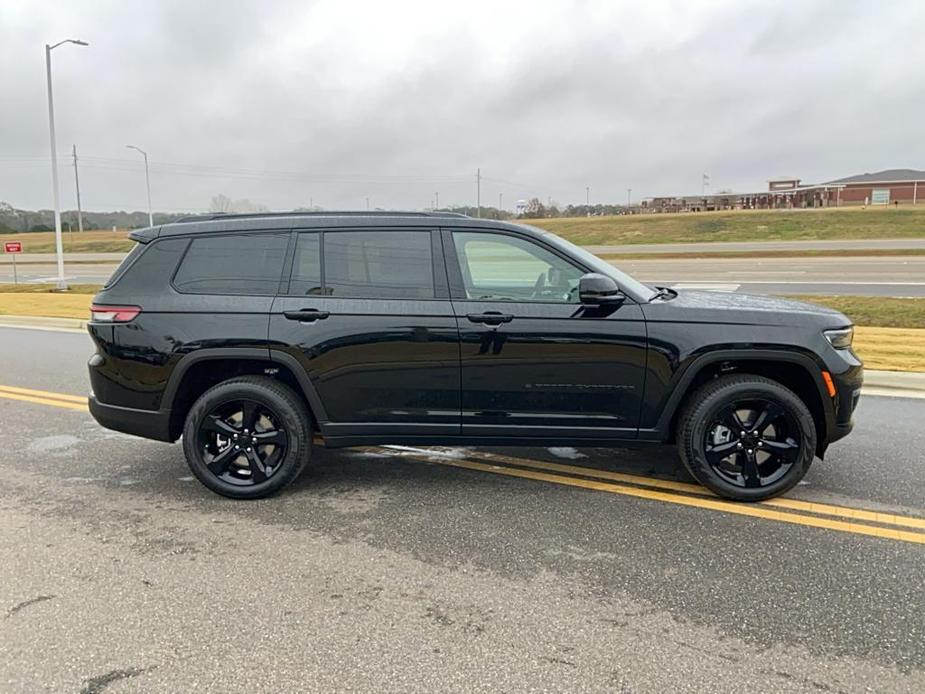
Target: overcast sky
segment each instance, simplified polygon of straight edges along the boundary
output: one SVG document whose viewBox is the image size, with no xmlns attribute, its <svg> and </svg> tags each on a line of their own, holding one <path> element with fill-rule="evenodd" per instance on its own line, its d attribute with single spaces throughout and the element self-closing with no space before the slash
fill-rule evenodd
<svg viewBox="0 0 925 694">
<path fill-rule="evenodd" d="M 440 204 L 474 204 L 476 167 L 483 171 L 482 203 L 496 205 L 503 192 L 505 208 L 528 196 L 581 204 L 590 185 L 592 202 L 619 202 L 653 195 L 700 193 L 702 173 L 710 174 L 711 190 L 761 191 L 770 177 L 793 175 L 812 182 L 893 167 L 925 168 L 925 3 L 919 0 L 642 1 L 365 1 L 70 1 L 2 0 L 0 15 L 0 199 L 25 208 L 52 207 L 43 44 L 70 38 L 84 39 L 90 47 L 60 46 L 52 54 L 63 208 L 75 207 L 73 171 L 66 157 L 77 143 L 84 208 L 94 210 L 146 208 L 141 155 L 124 147 L 133 143 L 150 152 L 153 208 L 164 211 L 205 210 L 213 194 L 252 199 L 278 210 L 313 204 L 335 209 L 372 207 L 424 209 L 438 191 Z"/>
</svg>

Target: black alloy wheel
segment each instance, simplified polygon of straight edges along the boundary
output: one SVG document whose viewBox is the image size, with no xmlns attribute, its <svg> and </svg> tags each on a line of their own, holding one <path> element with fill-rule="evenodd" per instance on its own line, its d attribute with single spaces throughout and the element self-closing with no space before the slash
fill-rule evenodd
<svg viewBox="0 0 925 694">
<path fill-rule="evenodd" d="M 758 501 L 782 494 L 794 487 L 805 476 L 816 454 L 817 442 L 816 424 L 808 407 L 797 394 L 780 383 L 765 377 L 751 374 L 733 374 L 714 378 L 691 395 L 679 417 L 676 433 L 679 454 L 687 470 L 697 481 L 724 498 L 742 501 Z"/>
<path fill-rule="evenodd" d="M 225 381 L 209 389 L 198 398 L 187 415 L 183 436 L 183 447 L 191 471 L 206 487 L 219 494 L 236 499 L 253 499 L 273 495 L 296 478 L 310 458 L 312 438 L 312 419 L 304 402 L 287 384 L 262 376 L 244 376 Z"/>
<path fill-rule="evenodd" d="M 734 401 L 719 411 L 704 433 L 703 449 L 707 462 L 714 471 L 735 486 L 747 488 L 761 488 L 769 486 L 783 477 L 800 458 L 801 448 L 799 428 L 794 416 L 778 403 L 766 398 L 754 398 Z"/>
<path fill-rule="evenodd" d="M 267 406 L 253 400 L 242 399 L 222 403 L 207 414 L 200 423 L 198 437 L 206 466 L 213 475 L 230 484 L 245 486 L 261 484 L 278 472 L 288 447 L 288 434 L 281 424 L 281 418 Z"/>
</svg>

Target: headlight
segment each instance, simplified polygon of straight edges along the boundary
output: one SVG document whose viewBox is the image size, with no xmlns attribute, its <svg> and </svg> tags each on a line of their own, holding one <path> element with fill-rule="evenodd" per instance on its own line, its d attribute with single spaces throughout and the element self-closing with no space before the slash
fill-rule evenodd
<svg viewBox="0 0 925 694">
<path fill-rule="evenodd" d="M 824 331 L 824 335 L 833 347 L 837 349 L 846 349 L 851 347 L 853 339 L 854 330 L 853 326 L 847 328 Z"/>
</svg>

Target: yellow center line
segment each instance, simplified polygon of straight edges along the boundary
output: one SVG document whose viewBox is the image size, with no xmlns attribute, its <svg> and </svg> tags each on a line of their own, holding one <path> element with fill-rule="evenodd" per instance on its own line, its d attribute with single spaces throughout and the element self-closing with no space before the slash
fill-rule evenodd
<svg viewBox="0 0 925 694">
<path fill-rule="evenodd" d="M 87 397 L 32 389 L 6 385 L 0 385 L 0 392 L 32 396 L 45 399 L 60 400 L 83 404 L 87 404 Z"/>
<path fill-rule="evenodd" d="M 920 544 L 925 544 L 925 533 L 851 523 L 845 521 L 814 517 L 771 510 L 758 504 L 745 504 L 700 497 L 688 496 L 652 489 L 647 489 L 516 468 L 479 463 L 470 460 L 421 456 L 411 456 L 431 463 L 508 476 L 528 479 L 652 500 L 728 513 L 738 515 L 843 532 Z"/>
<path fill-rule="evenodd" d="M 79 411 L 88 412 L 88 407 L 86 402 L 82 403 L 38 397 L 23 394 L 8 392 L 4 390 L 0 389 L 0 398 L 31 403 L 51 406 Z"/>
<path fill-rule="evenodd" d="M 503 462 L 524 467 L 579 475 L 601 479 L 629 483 L 653 488 L 664 489 L 718 498 L 709 490 L 698 485 L 597 469 L 593 468 L 526 459 L 490 453 L 466 453 L 469 458 Z M 772 507 L 849 519 L 921 529 L 925 529 L 925 518 L 906 516 L 889 513 L 786 498 L 777 498 L 759 502 L 763 506 Z"/>
<path fill-rule="evenodd" d="M 466 459 L 472 460 L 504 463 L 532 469 L 562 473 L 631 484 L 650 488 L 667 490 L 714 499 L 720 499 L 709 490 L 698 485 L 580 466 L 528 459 L 481 451 L 467 451 Z M 760 507 L 779 508 L 854 520 L 921 529 L 925 529 L 925 518 L 908 516 L 785 498 L 777 498 L 754 504 Z M 423 451 L 427 454 L 423 459 L 430 461 L 431 455 L 452 460 L 459 459 L 439 448 L 425 450 L 406 446 L 405 451 Z"/>
</svg>

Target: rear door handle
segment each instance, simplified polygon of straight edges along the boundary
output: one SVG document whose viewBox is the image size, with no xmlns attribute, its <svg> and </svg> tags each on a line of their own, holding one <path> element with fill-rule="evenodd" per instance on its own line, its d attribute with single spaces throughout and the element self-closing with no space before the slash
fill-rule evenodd
<svg viewBox="0 0 925 694">
<path fill-rule="evenodd" d="M 513 315 L 507 314 L 502 314 L 498 312 L 485 312 L 480 314 L 476 313 L 467 314 L 468 320 L 474 323 L 479 323 L 489 325 L 499 325 L 513 321 Z"/>
<path fill-rule="evenodd" d="M 291 320 L 296 320 L 302 322 L 312 322 L 319 320 L 326 319 L 330 314 L 331 312 L 314 309 L 305 308 L 300 310 L 286 311 L 284 313 L 285 318 Z"/>
</svg>

